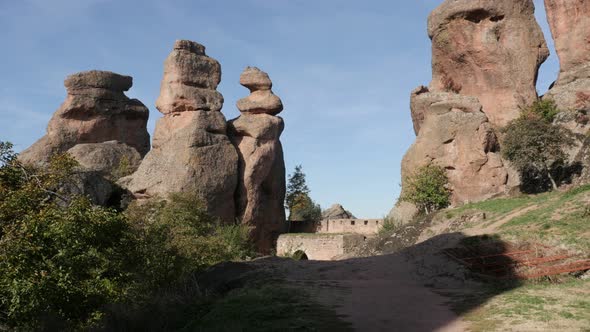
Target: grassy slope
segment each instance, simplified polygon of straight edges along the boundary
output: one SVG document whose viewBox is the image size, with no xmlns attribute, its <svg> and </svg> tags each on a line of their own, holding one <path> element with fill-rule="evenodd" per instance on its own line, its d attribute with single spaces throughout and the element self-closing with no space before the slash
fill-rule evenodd
<svg viewBox="0 0 590 332">
<path fill-rule="evenodd" d="M 558 192 L 504 199 L 497 199 L 471 204 L 441 212 L 436 220 L 452 219 L 462 215 L 480 212 L 486 212 L 485 226 L 491 224 L 519 210 L 528 211 L 510 219 L 496 230 L 502 239 L 515 242 L 527 242 L 532 241 L 562 248 L 586 257 L 590 257 L 590 217 L 587 210 L 590 205 L 590 186 L 582 186 L 566 192 Z M 546 280 L 526 281 L 519 287 L 499 294 L 483 305 L 467 314 L 465 318 L 472 322 L 473 331 L 590 331 L 590 280 L 582 280 L 569 276 L 561 276 Z M 465 224 L 465 228 L 473 227 L 473 224 Z"/>
</svg>

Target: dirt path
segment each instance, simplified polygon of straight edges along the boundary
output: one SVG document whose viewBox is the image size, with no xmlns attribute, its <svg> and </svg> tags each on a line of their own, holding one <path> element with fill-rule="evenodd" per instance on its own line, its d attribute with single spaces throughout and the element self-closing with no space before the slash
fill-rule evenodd
<svg viewBox="0 0 590 332">
<path fill-rule="evenodd" d="M 505 224 L 506 224 L 515 218 L 519 217 L 529 212 L 538 208 L 538 205 L 532 205 L 512 212 L 498 220 L 485 227 L 477 226 L 467 229 L 463 232 L 467 235 L 472 236 L 487 234 L 491 234 L 496 233 L 499 228 Z"/>
<path fill-rule="evenodd" d="M 350 322 L 356 331 L 466 331 L 468 325 L 452 312 L 447 303 L 448 299 L 436 293 L 442 291 L 465 287 L 464 281 L 459 285 L 437 278 L 437 283 L 426 287 L 425 283 L 432 274 L 448 265 L 449 261 L 443 256 L 438 254 L 438 245 L 425 244 L 415 248 L 413 252 L 408 252 L 391 255 L 361 258 L 332 262 L 302 261 L 296 262 L 292 261 L 274 262 L 288 282 L 298 289 L 302 288 L 315 297 L 324 305 L 332 308 L 346 321 Z"/>
</svg>

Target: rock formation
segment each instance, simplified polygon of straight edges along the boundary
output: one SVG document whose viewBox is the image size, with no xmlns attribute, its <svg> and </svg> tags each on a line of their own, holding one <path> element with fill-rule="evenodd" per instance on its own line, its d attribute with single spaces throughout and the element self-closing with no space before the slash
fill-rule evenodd
<svg viewBox="0 0 590 332">
<path fill-rule="evenodd" d="M 544 97 L 552 99 L 556 102 L 559 108 L 571 112 L 582 111 L 586 114 L 590 109 L 590 2 L 582 0 L 545 0 L 545 4 L 548 20 L 555 43 L 556 50 L 560 60 L 560 71 L 558 79 Z"/>
<path fill-rule="evenodd" d="M 233 222 L 235 218 L 234 194 L 237 184 L 238 156 L 226 133 L 227 126 L 225 116 L 220 112 L 223 102 L 223 96 L 215 90 L 221 79 L 221 68 L 219 63 L 205 54 L 205 47 L 195 42 L 184 40 L 180 40 L 175 43 L 174 48 L 165 61 L 160 95 L 156 102 L 156 108 L 165 115 L 158 120 L 154 135 L 152 150 L 147 154 L 136 172 L 129 177 L 123 179 L 119 182 L 139 198 L 162 197 L 175 192 L 196 192 L 203 201 L 209 213 L 225 222 Z"/>
<path fill-rule="evenodd" d="M 285 168 L 281 143 L 279 139 L 284 127 L 283 119 L 275 115 L 281 112 L 283 107 L 280 99 L 272 93 L 272 82 L 267 74 L 257 68 L 247 67 L 240 77 L 240 83 L 250 90 L 251 94 L 237 102 L 237 106 L 242 114 L 237 118 L 229 122 L 229 136 L 239 154 L 239 179 L 236 194 L 236 206 L 237 216 L 243 224 L 252 226 L 251 236 L 259 252 L 268 253 L 273 248 L 278 236 L 286 230 L 287 225 L 285 220 L 284 201 L 286 187 L 285 178 Z"/>
<path fill-rule="evenodd" d="M 429 87 L 420 86 L 411 93 L 411 114 L 417 139 L 402 160 L 402 192 L 406 181 L 421 166 L 432 163 L 445 168 L 452 193 L 451 203 L 455 205 L 467 202 L 482 200 L 508 192 L 519 185 L 519 176 L 501 159 L 497 130 L 519 116 L 520 107 L 529 105 L 537 99 L 536 84 L 538 70 L 549 54 L 542 32 L 534 17 L 534 5 L 532 0 L 447 0 L 430 14 L 428 21 L 428 34 L 432 41 L 432 67 L 433 77 Z M 402 222 L 408 222 L 415 214 L 415 208 L 399 202 L 390 213 L 390 217 Z"/>
<path fill-rule="evenodd" d="M 555 42 L 556 50 L 560 60 L 560 72 L 556 86 L 562 86 L 580 79 L 590 80 L 590 2 L 583 0 L 545 0 L 545 4 L 548 22 Z"/>
<path fill-rule="evenodd" d="M 428 33 L 432 41 L 432 65 L 433 77 L 429 90 L 453 92 L 478 98 L 491 124 L 499 128 L 519 115 L 519 106 L 531 104 L 537 97 L 535 86 L 538 68 L 545 61 L 549 54 L 542 32 L 534 16 L 534 5 L 532 0 L 447 0 L 432 12 L 428 21 Z"/>
<path fill-rule="evenodd" d="M 414 91 L 411 98 L 413 108 L 425 110 L 417 138 L 404 157 L 402 163 L 402 175 L 403 183 L 417 169 L 426 164 L 432 162 L 445 168 L 453 194 L 452 199 L 453 204 L 486 199 L 508 190 L 509 173 L 504 164 L 498 151 L 499 147 L 496 135 L 477 98 L 446 92 L 430 92 L 425 87 Z"/>
<path fill-rule="evenodd" d="M 80 166 L 63 189 L 70 194 L 87 195 L 93 203 L 100 205 L 118 204 L 112 200 L 118 196 L 119 189 L 113 182 L 124 172 L 133 172 L 137 167 L 142 156 L 148 152 L 150 147 L 147 123 L 149 111 L 139 100 L 129 98 L 123 93 L 132 87 L 132 78 L 107 71 L 98 71 L 94 70 L 74 74 L 67 77 L 65 81 L 67 92 L 66 100 L 54 114 L 48 125 L 47 134 L 19 155 L 19 159 L 24 163 L 43 167 L 53 154 L 68 152 L 79 162 Z"/>
<path fill-rule="evenodd" d="M 323 211 L 322 214 L 322 219 L 356 219 L 356 217 L 350 212 L 344 209 L 342 205 L 338 204 L 334 204 L 329 208 L 328 209 Z"/>
<path fill-rule="evenodd" d="M 123 143 L 116 141 L 110 141 L 102 143 L 91 143 L 79 144 L 68 150 L 67 152 L 76 159 L 82 168 L 88 171 L 93 171 L 102 173 L 108 176 L 110 175 L 117 177 L 128 175 L 137 169 L 141 161 L 141 155 L 133 148 Z"/>
<path fill-rule="evenodd" d="M 149 136 L 146 128 L 148 119 L 149 111 L 141 102 L 135 99 L 130 99 L 123 93 L 131 88 L 133 78 L 106 71 L 98 71 L 94 70 L 74 74 L 67 77 L 65 81 L 67 92 L 66 100 L 54 114 L 48 125 L 46 135 L 20 154 L 19 158 L 26 163 L 39 165 L 45 163 L 53 154 L 65 152 L 76 145 L 86 143 L 100 143 L 113 140 L 124 143 L 133 148 L 143 157 L 150 149 Z"/>
<path fill-rule="evenodd" d="M 590 180 L 587 152 L 590 148 L 590 140 L 588 136 L 590 129 L 589 121 L 590 109 L 590 2 L 585 0 L 545 0 L 545 4 L 548 22 L 555 42 L 556 49 L 560 62 L 560 72 L 557 80 L 543 98 L 553 99 L 562 112 L 556 117 L 555 123 L 569 129 L 575 134 L 576 144 L 567 150 L 571 164 L 585 165 L 577 182 L 587 184 Z"/>
</svg>

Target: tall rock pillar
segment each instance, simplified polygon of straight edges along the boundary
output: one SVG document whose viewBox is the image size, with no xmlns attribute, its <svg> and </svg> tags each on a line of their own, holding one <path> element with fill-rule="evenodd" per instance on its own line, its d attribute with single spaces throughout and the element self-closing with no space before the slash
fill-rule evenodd
<svg viewBox="0 0 590 332">
<path fill-rule="evenodd" d="M 284 200 L 286 188 L 285 175 L 285 169 L 282 146 L 279 139 L 284 127 L 283 118 L 275 116 L 283 110 L 281 99 L 271 92 L 272 82 L 267 74 L 257 68 L 247 67 L 241 75 L 239 83 L 249 89 L 251 94 L 237 102 L 237 106 L 242 114 L 237 118 L 229 122 L 229 136 L 239 154 L 239 178 L 237 190 L 235 195 L 237 216 L 243 224 L 252 227 L 251 237 L 258 250 L 263 253 L 269 253 L 273 247 L 279 235 L 286 231 L 286 221 L 284 207 Z"/>
<path fill-rule="evenodd" d="M 122 179 L 121 183 L 138 198 L 158 196 L 162 197 L 175 192 L 195 192 L 202 200 L 209 214 L 225 222 L 235 221 L 234 193 L 237 183 L 238 156 L 226 133 L 227 126 L 225 116 L 220 112 L 223 102 L 223 96 L 215 90 L 221 79 L 221 68 L 219 63 L 206 55 L 204 46 L 188 40 L 180 40 L 175 43 L 174 48 L 164 63 L 164 76 L 162 80 L 160 95 L 156 102 L 156 107 L 164 116 L 158 120 L 154 135 L 152 150 L 148 153 L 135 173 L 129 177 Z"/>
</svg>

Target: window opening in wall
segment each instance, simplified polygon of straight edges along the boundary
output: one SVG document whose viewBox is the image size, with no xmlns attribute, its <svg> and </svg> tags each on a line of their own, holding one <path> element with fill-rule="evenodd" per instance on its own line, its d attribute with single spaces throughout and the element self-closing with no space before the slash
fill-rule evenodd
<svg viewBox="0 0 590 332">
<path fill-rule="evenodd" d="M 364 222 L 364 225 L 368 225 L 368 221 L 366 219 Z"/>
<path fill-rule="evenodd" d="M 351 220 L 351 225 L 355 226 L 353 225 L 355 225 L 355 221 L 353 220 Z"/>
</svg>

